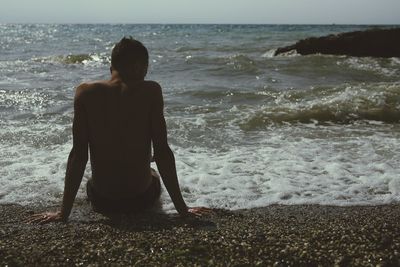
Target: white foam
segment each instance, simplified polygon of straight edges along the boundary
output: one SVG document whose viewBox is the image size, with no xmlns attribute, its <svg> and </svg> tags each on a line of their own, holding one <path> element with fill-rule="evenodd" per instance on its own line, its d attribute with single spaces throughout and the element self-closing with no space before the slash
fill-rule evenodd
<svg viewBox="0 0 400 267">
<path fill-rule="evenodd" d="M 300 125 L 276 131 L 272 131 L 259 138 L 257 143 L 252 146 L 240 146 L 228 145 L 223 152 L 212 151 L 202 148 L 174 148 L 176 154 L 178 171 L 184 196 L 190 205 L 204 205 L 219 208 L 241 209 L 274 204 L 306 204 L 347 205 L 371 205 L 389 203 L 400 200 L 400 183 L 398 165 L 400 158 L 395 152 L 390 160 L 382 154 L 392 151 L 391 147 L 400 145 L 393 135 L 380 131 L 372 136 L 370 126 L 361 127 L 353 125 L 341 126 L 315 126 L 311 131 L 327 138 L 316 139 L 297 136 L 296 132 L 300 133 L 307 130 Z M 165 209 L 174 210 L 168 197 L 164 195 Z"/>
<path fill-rule="evenodd" d="M 237 105 L 230 108 L 196 114 L 201 111 L 193 109 L 178 116 L 179 111 L 168 111 L 166 115 L 172 147 L 175 153 L 183 195 L 190 206 L 203 205 L 212 207 L 234 209 L 258 207 L 277 203 L 290 204 L 369 205 L 389 203 L 400 201 L 400 154 L 397 148 L 400 147 L 400 124 L 364 123 L 321 125 L 317 123 L 270 125 L 258 131 L 244 131 L 240 129 L 240 122 L 264 106 L 245 106 Z M 0 203 L 18 203 L 22 204 L 43 203 L 59 203 L 63 190 L 66 160 L 71 147 L 70 122 L 72 114 L 68 113 L 49 118 L 23 119 L 1 121 L 0 130 Z M 363 94 L 371 96 L 371 92 L 344 88 L 325 100 L 334 104 L 348 98 L 354 99 L 354 94 Z M 163 196 L 165 210 L 172 211 L 173 206 L 165 190 Z M 276 105 L 288 105 L 287 99 L 281 98 Z M 83 184 L 78 194 L 78 198 L 85 198 Z M 89 165 L 83 182 L 90 177 Z M 26 102 L 18 102 L 18 106 L 24 106 Z"/>
<path fill-rule="evenodd" d="M 355 57 L 350 57 L 342 61 L 338 61 L 337 64 L 340 65 L 344 64 L 344 65 L 349 67 L 353 69 L 371 72 L 380 74 L 389 77 L 394 77 L 398 75 L 398 70 L 395 68 L 396 64 L 396 58 L 391 58 L 391 63 L 392 67 L 391 68 L 387 67 L 383 64 L 382 65 L 381 59 L 372 58 L 368 57 L 359 58 Z"/>
<path fill-rule="evenodd" d="M 396 57 L 392 57 L 394 58 L 390 58 L 391 62 L 391 65 L 396 67 L 400 65 L 400 58 Z"/>
<path fill-rule="evenodd" d="M 273 58 L 275 55 L 276 49 L 271 49 L 267 51 L 260 57 L 267 58 Z"/>
</svg>

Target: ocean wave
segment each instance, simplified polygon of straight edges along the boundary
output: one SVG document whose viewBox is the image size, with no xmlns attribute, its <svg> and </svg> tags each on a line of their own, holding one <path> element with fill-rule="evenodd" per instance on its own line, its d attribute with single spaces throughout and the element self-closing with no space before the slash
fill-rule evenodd
<svg viewBox="0 0 400 267">
<path fill-rule="evenodd" d="M 83 64 L 93 59 L 91 55 L 87 54 L 76 54 L 78 55 L 73 55 L 61 56 L 55 57 L 61 62 L 67 64 L 79 64 L 79 63 Z"/>
<path fill-rule="evenodd" d="M 390 62 L 391 66 L 399 66 L 400 64 L 400 58 L 390 58 Z"/>
<path fill-rule="evenodd" d="M 324 88 L 316 88 L 312 90 L 302 90 L 291 92 L 283 92 L 280 96 L 275 99 L 275 103 L 271 103 L 264 105 L 260 109 L 250 112 L 243 116 L 246 118 L 240 121 L 240 127 L 245 130 L 252 130 L 259 129 L 274 123 L 324 123 L 347 124 L 365 120 L 372 121 L 377 121 L 387 123 L 396 123 L 400 122 L 400 84 L 385 84 L 348 86 L 328 89 Z"/>
<path fill-rule="evenodd" d="M 8 90 L 0 89 L 0 116 L 7 114 L 17 115 L 22 112 L 43 112 L 63 105 L 66 101 L 70 102 L 69 105 L 71 105 L 72 99 L 70 99 L 63 94 L 65 92 L 52 91 L 47 88 L 39 88 L 35 89 Z"/>
<path fill-rule="evenodd" d="M 309 109 L 304 109 L 300 110 L 292 109 L 273 109 L 261 112 L 251 117 L 247 122 L 242 124 L 241 128 L 248 130 L 257 129 L 264 126 L 269 123 L 310 123 L 314 122 L 323 123 L 339 123 L 346 124 L 361 120 L 366 120 L 379 121 L 389 123 L 396 123 L 400 121 L 400 110 L 396 109 L 382 109 L 378 108 L 355 111 L 350 109 L 335 110 L 328 107 L 312 107 Z"/>
<path fill-rule="evenodd" d="M 239 53 L 243 54 L 254 53 L 264 53 L 265 51 L 270 45 L 265 46 L 261 45 L 262 46 L 256 46 L 252 43 L 241 43 L 237 44 L 216 44 L 218 45 L 211 44 L 202 46 L 196 45 L 198 46 L 192 45 L 186 45 L 177 47 L 174 51 L 178 53 L 197 52 L 201 52 L 212 53 L 216 52 L 221 53 Z"/>
<path fill-rule="evenodd" d="M 248 74 L 257 74 L 261 72 L 260 68 L 257 65 L 257 61 L 248 56 L 243 54 L 234 54 L 236 55 L 222 56 L 216 56 L 212 57 L 206 56 L 186 56 L 186 63 L 191 64 L 209 65 L 213 74 L 215 75 Z"/>
<path fill-rule="evenodd" d="M 261 57 L 266 58 L 273 58 L 275 55 L 276 49 L 271 49 L 263 53 Z"/>
<path fill-rule="evenodd" d="M 364 28 L 359 26 L 331 26 L 259 25 L 255 26 L 197 25 L 7 25 L 0 42 L 4 52 L 0 61 L 0 202 L 31 205 L 35 203 L 57 204 L 62 196 L 66 160 L 72 144 L 71 125 L 73 114 L 73 87 L 83 80 L 94 80 L 107 75 L 112 45 L 126 33 L 130 33 L 144 42 L 149 48 L 153 61 L 150 67 L 150 78 L 162 82 L 166 104 L 166 117 L 171 147 L 174 151 L 183 195 L 190 206 L 203 205 L 218 208 L 238 209 L 275 204 L 297 204 L 358 205 L 400 202 L 399 154 L 397 149 L 400 145 L 399 96 L 400 59 L 355 59 L 348 57 L 315 55 L 270 57 L 271 49 L 292 43 L 309 35 L 321 35 Z M 162 195 L 164 210 L 173 210 L 173 205 L 166 193 Z M 77 195 L 78 199 L 85 199 L 85 192 L 82 186 Z M 91 174 L 89 165 L 82 181 L 88 180 Z"/>
<path fill-rule="evenodd" d="M 188 97 L 191 99 L 204 100 L 212 102 L 216 101 L 219 102 L 224 98 L 224 102 L 228 102 L 230 104 L 236 104 L 240 103 L 244 104 L 266 102 L 272 101 L 278 97 L 280 93 L 279 91 L 261 91 L 239 90 L 235 90 L 230 88 L 224 87 L 214 87 L 207 87 L 203 89 L 198 89 L 198 90 L 182 92 L 179 96 Z"/>
<path fill-rule="evenodd" d="M 399 75 L 400 71 L 397 67 L 398 59 L 396 58 L 386 59 L 366 57 L 362 58 L 350 57 L 336 63 L 340 66 L 344 66 L 353 69 L 368 72 L 380 74 L 389 77 L 395 77 Z"/>
<path fill-rule="evenodd" d="M 205 49 L 202 47 L 186 46 L 181 46 L 175 49 L 175 51 L 179 53 L 180 52 L 186 52 L 201 51 Z"/>
<path fill-rule="evenodd" d="M 110 62 L 110 58 L 107 54 L 103 53 L 99 54 L 76 54 L 62 55 L 37 58 L 36 57 L 31 60 L 42 63 L 47 62 L 52 62 L 66 64 L 68 65 L 73 64 L 81 64 L 85 65 L 90 64 L 109 64 Z"/>
</svg>

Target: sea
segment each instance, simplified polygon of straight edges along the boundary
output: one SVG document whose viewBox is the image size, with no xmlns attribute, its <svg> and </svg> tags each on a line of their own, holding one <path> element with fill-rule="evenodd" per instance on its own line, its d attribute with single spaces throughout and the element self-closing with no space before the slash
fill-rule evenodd
<svg viewBox="0 0 400 267">
<path fill-rule="evenodd" d="M 72 146 L 73 97 L 75 88 L 82 82 L 110 78 L 110 56 L 113 46 L 124 36 L 130 36 L 143 42 L 150 52 L 150 64 L 147 79 L 159 82 L 163 89 L 169 142 L 175 156 L 181 190 L 188 205 L 228 209 L 237 209 L 261 207 L 273 204 L 315 204 L 340 206 L 357 205 L 380 205 L 400 202 L 400 59 L 321 55 L 302 56 L 292 52 L 274 57 L 274 51 L 279 47 L 292 44 L 301 39 L 377 27 L 372 25 L 224 25 L 112 24 L 0 24 L 0 204 L 11 203 L 25 205 L 56 205 L 61 202 L 68 154 Z M 77 198 L 85 199 L 85 184 L 91 175 L 89 162 Z M 164 210 L 172 212 L 173 206 L 165 188 L 162 197 Z"/>
</svg>

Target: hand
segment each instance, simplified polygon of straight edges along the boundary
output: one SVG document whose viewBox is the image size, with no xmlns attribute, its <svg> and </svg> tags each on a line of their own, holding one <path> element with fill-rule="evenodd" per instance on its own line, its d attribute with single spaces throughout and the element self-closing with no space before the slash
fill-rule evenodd
<svg viewBox="0 0 400 267">
<path fill-rule="evenodd" d="M 185 213 L 181 213 L 180 215 L 185 217 L 187 216 L 191 216 L 200 217 L 204 215 L 207 215 L 212 213 L 212 209 L 204 207 L 188 207 L 187 211 Z"/>
<path fill-rule="evenodd" d="M 28 223 L 33 223 L 44 224 L 54 222 L 58 222 L 65 221 L 61 213 L 61 211 L 56 211 L 58 212 L 45 212 L 37 214 L 35 214 L 29 217 L 26 221 Z"/>
</svg>

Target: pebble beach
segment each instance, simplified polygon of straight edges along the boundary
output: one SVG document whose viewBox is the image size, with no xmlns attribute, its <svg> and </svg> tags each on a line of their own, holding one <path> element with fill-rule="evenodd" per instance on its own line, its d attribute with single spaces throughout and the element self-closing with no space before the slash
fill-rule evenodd
<svg viewBox="0 0 400 267">
<path fill-rule="evenodd" d="M 146 213 L 109 219 L 91 211 L 89 205 L 85 202 L 76 204 L 68 223 L 55 223 L 44 225 L 28 224 L 23 221 L 33 213 L 56 208 L 54 207 L 30 207 L 4 203 L 0 207 L 0 266 L 400 266 L 400 205 L 338 207 L 334 206 L 306 205 L 273 205 L 260 208 L 233 211 L 223 210 L 216 210 L 210 215 L 201 218 L 183 219 L 174 214 Z"/>
</svg>

